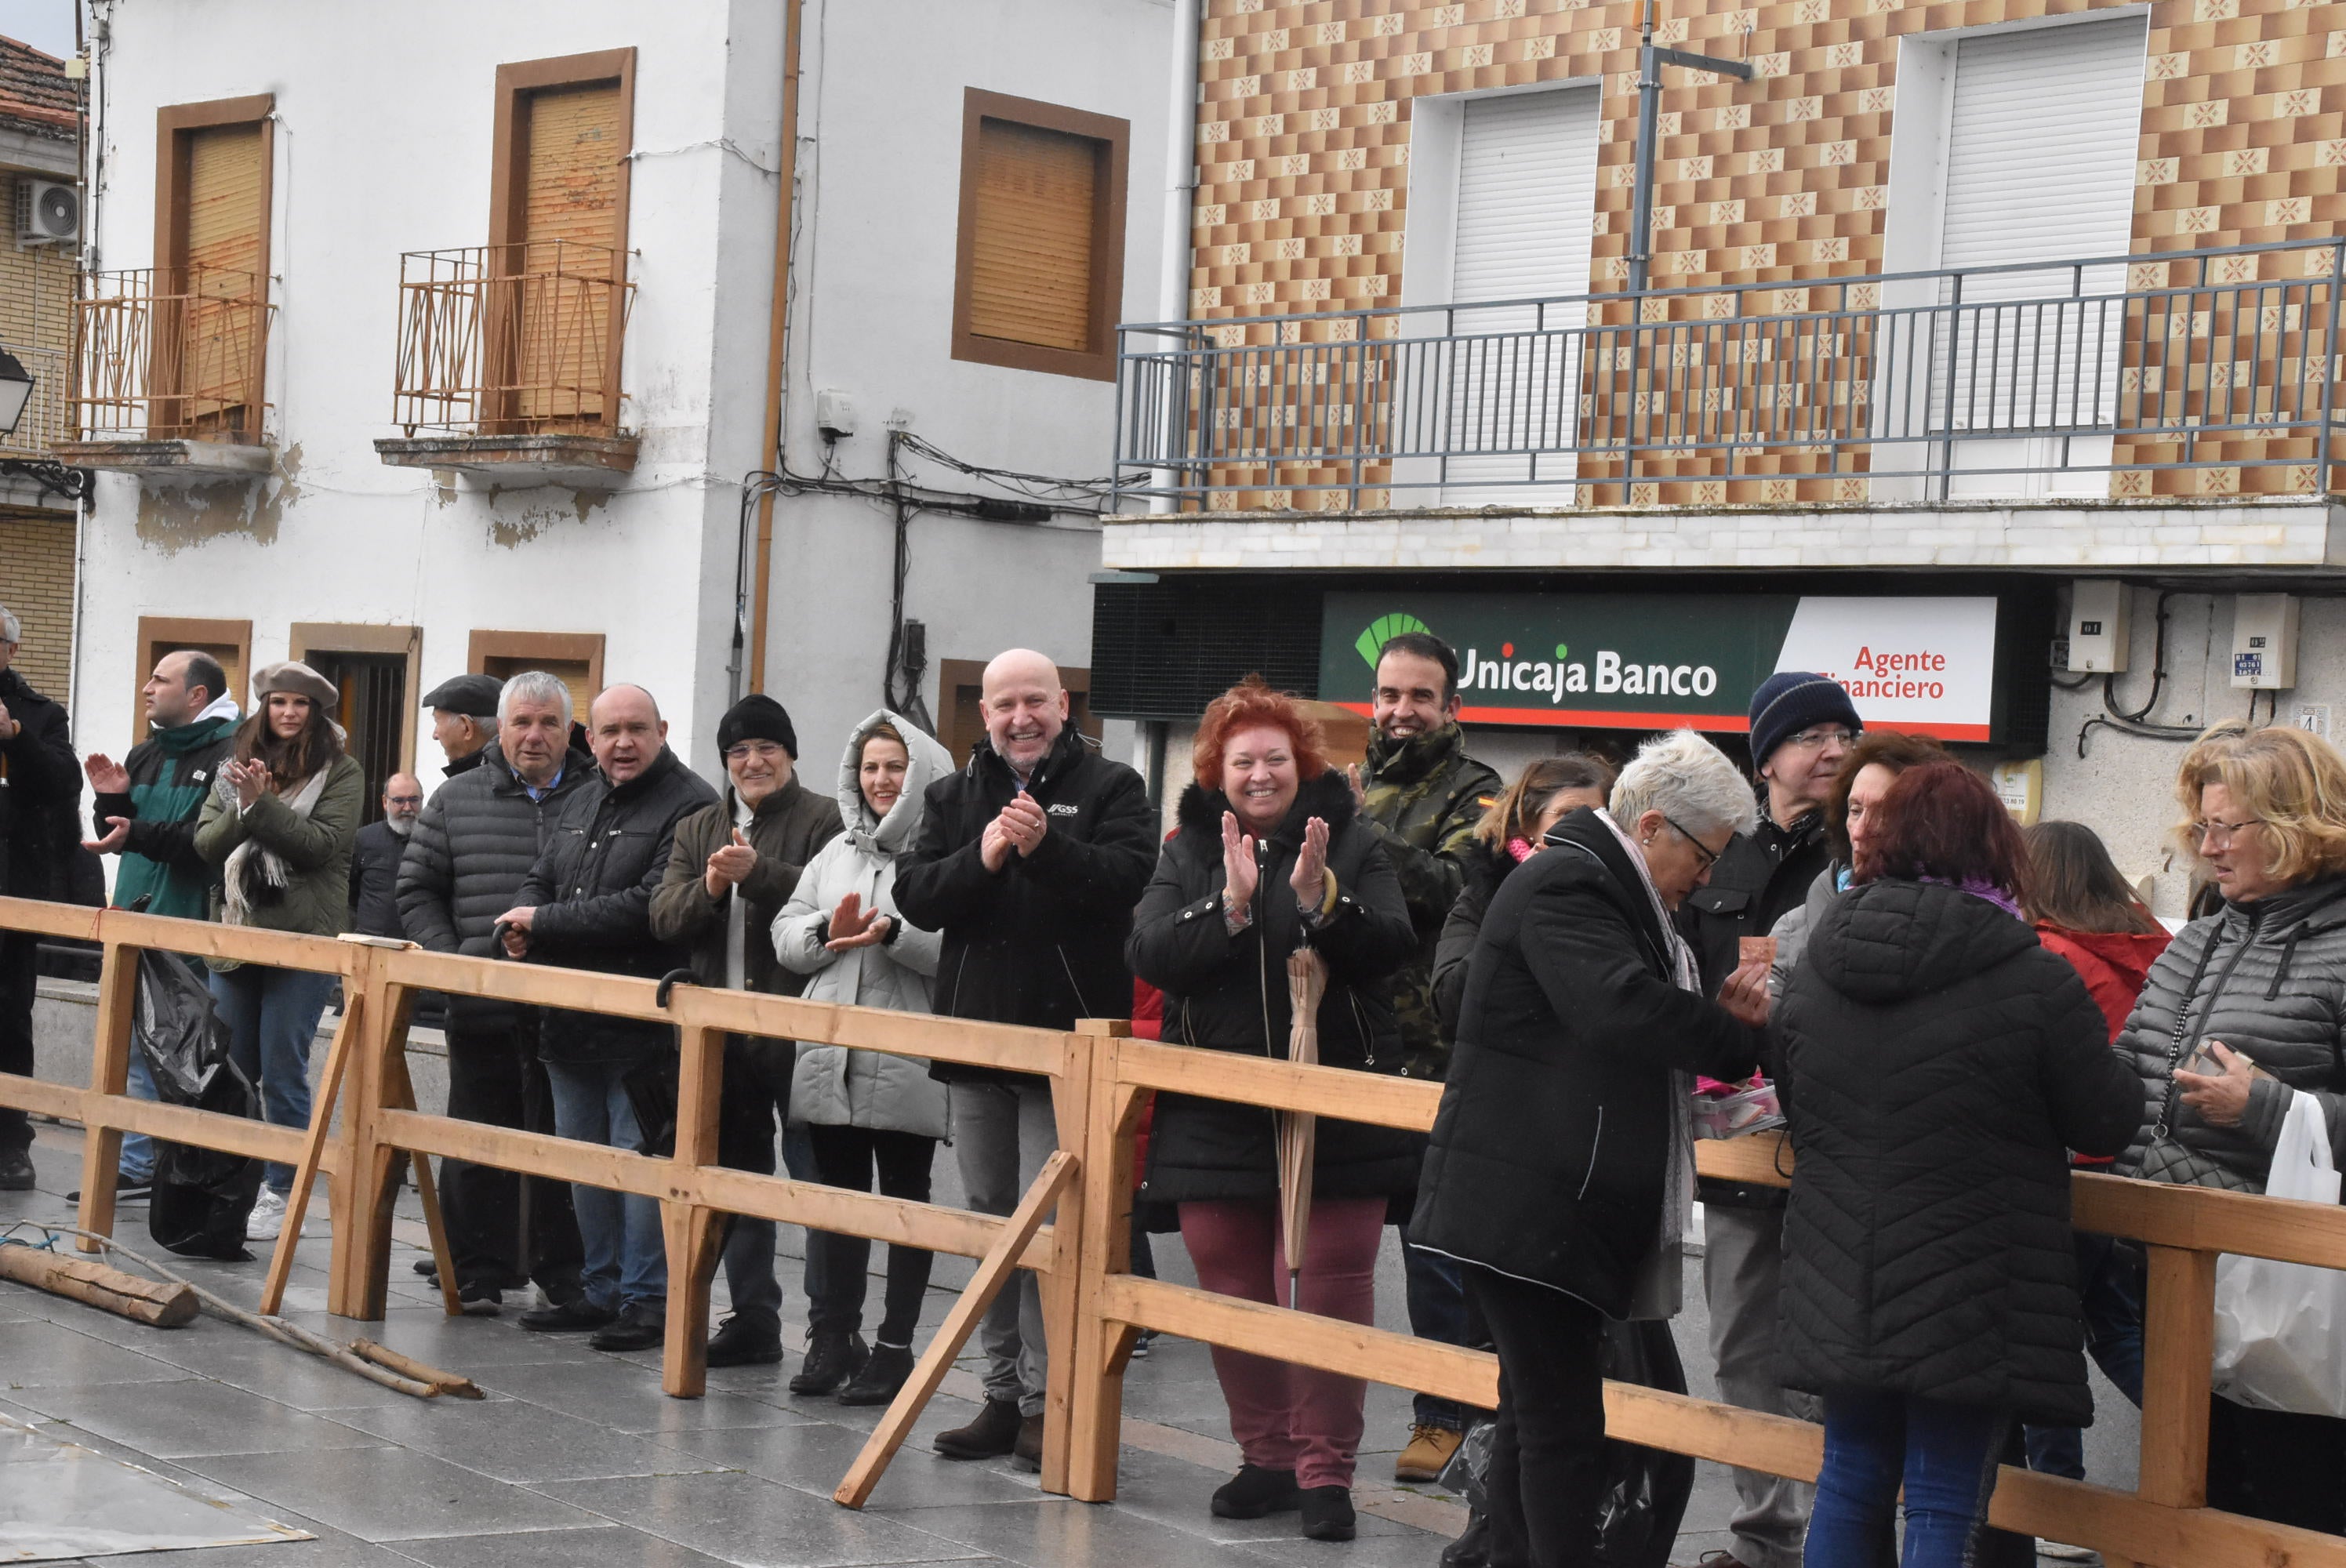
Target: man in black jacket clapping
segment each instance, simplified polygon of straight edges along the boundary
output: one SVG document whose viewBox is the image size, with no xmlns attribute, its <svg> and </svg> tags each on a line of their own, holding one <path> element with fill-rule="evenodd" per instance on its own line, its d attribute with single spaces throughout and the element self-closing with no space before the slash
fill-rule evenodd
<svg viewBox="0 0 2346 1568">
<path fill-rule="evenodd" d="M 55 900 L 66 898 L 66 859 L 80 840 L 78 803 L 83 779 L 71 741 L 65 708 L 34 690 L 11 666 L 23 636 L 17 616 L 0 606 L 0 891 L 14 897 Z M 36 938 L 30 932 L 0 933 L 0 1071 L 29 1075 L 34 1068 L 32 1016 L 36 983 Z M 28 1152 L 33 1137 L 29 1118 L 22 1109 L 0 1109 L 0 1190 L 28 1190 L 36 1181 Z"/>
<path fill-rule="evenodd" d="M 1123 955 L 1133 911 L 1156 862 L 1157 820 L 1137 772 L 1096 755 L 1067 723 L 1070 704 L 1055 665 L 1037 652 L 1005 651 L 986 667 L 980 693 L 986 734 L 963 769 L 930 787 L 920 841 L 900 865 L 894 896 L 911 924 L 943 933 L 934 1010 L 945 1015 L 1066 1031 L 1079 1019 L 1129 1016 L 1132 979 Z M 983 1212 L 1008 1215 L 1058 1143 L 1048 1083 L 1021 1074 L 939 1065 L 932 1071 L 950 1083 L 954 1142 L 970 1206 Z M 1039 1292 L 1030 1274 L 998 1298 L 984 1326 L 986 1404 L 973 1423 L 938 1435 L 935 1449 L 950 1459 L 981 1459 L 1010 1453 L 1039 1469 L 1046 1353 Z"/>
<path fill-rule="evenodd" d="M 566 804 L 513 907 L 497 919 L 507 956 L 575 968 L 655 979 L 681 965 L 688 955 L 653 937 L 649 905 L 667 868 L 677 822 L 718 798 L 666 745 L 667 728 L 649 692 L 622 685 L 604 690 L 590 709 L 590 742 L 600 773 Z M 523 1315 L 523 1327 L 539 1331 L 597 1330 L 590 1344 L 601 1350 L 641 1349 L 661 1344 L 665 1329 L 666 1257 L 658 1202 L 574 1184 L 573 1199 L 585 1256 L 578 1299 Z M 557 1135 L 639 1151 L 653 1130 L 640 1125 L 627 1081 L 630 1074 L 674 1048 L 668 1024 L 550 1009 L 544 1014 L 540 1049 L 550 1078 Z"/>
</svg>

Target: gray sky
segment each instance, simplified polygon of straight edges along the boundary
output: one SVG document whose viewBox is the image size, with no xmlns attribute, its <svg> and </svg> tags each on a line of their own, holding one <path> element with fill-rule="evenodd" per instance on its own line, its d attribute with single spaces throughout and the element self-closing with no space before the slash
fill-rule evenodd
<svg viewBox="0 0 2346 1568">
<path fill-rule="evenodd" d="M 0 0 L 0 36 L 9 36 L 61 57 L 74 54 L 75 36 L 74 10 L 76 0 Z"/>
</svg>

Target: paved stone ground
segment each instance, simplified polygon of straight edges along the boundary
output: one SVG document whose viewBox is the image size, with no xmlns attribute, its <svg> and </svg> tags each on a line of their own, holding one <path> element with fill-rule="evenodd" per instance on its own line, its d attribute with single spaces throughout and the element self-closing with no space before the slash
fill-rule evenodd
<svg viewBox="0 0 2346 1568">
<path fill-rule="evenodd" d="M 1372 1385 L 1358 1488 L 1362 1538 L 1348 1546 L 1301 1542 L 1292 1515 L 1252 1523 L 1212 1520 L 1206 1499 L 1237 1462 L 1204 1347 L 1165 1339 L 1129 1372 L 1118 1502 L 1101 1508 L 1048 1496 L 1005 1461 L 951 1464 L 928 1451 L 931 1434 L 968 1419 L 980 1394 L 973 1359 L 957 1368 L 861 1514 L 838 1508 L 828 1496 L 881 1413 L 788 1394 L 796 1353 L 781 1367 L 716 1370 L 703 1400 L 668 1400 L 658 1390 L 657 1352 L 603 1356 L 576 1338 L 528 1335 L 505 1318 L 450 1319 L 409 1268 L 423 1240 L 411 1208 L 399 1227 L 389 1318 L 373 1337 L 426 1361 L 474 1376 L 488 1401 L 416 1401 L 209 1317 L 184 1329 L 156 1330 L 13 1284 L 0 1283 L 0 1412 L 316 1534 L 311 1542 L 98 1558 L 94 1565 L 152 1563 L 170 1568 L 715 1568 L 716 1564 L 857 1565 L 972 1561 L 1049 1568 L 1339 1563 L 1365 1568 L 1430 1568 L 1464 1511 L 1440 1489 L 1393 1486 L 1392 1455 L 1408 1437 L 1408 1395 Z M 62 1195 L 78 1183 L 79 1135 L 45 1125 L 35 1151 L 41 1191 L 0 1196 L 0 1220 L 72 1217 Z M 1725 1544 L 1734 1496 L 1725 1471 L 1705 1462 L 1675 1558 L 1685 1564 Z M 325 1227 L 314 1218 L 288 1296 L 288 1316 L 343 1339 L 362 1330 L 324 1312 Z M 179 1263 L 183 1270 L 234 1301 L 256 1300 L 264 1265 Z M 2131 1477 L 2131 1428 L 2092 1433 L 2089 1458 L 2099 1478 Z M 1379 1275 L 1379 1322 L 1402 1328 L 1400 1263 L 1390 1235 Z M 1698 1394 L 1709 1392 L 1699 1300 L 1677 1325 Z M 922 1329 L 941 1321 L 967 1265 L 942 1259 Z M 1156 1241 L 1164 1277 L 1189 1280 L 1177 1237 Z M 803 1312 L 795 1257 L 785 1260 L 786 1317 Z M 126 1208 L 121 1234 L 134 1247 L 144 1238 L 143 1208 Z M 939 1159 L 939 1201 L 955 1202 L 950 1158 Z"/>
</svg>

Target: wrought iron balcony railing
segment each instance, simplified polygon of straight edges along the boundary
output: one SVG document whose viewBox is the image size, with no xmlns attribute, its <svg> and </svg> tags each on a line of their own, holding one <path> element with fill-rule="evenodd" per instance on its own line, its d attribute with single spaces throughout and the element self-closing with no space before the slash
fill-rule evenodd
<svg viewBox="0 0 2346 1568">
<path fill-rule="evenodd" d="M 625 254 L 611 248 L 557 239 L 405 253 L 402 258 L 401 304 L 393 420 L 411 438 L 420 430 L 485 435 L 577 432 L 615 434 L 620 401 L 620 346 L 634 285 L 625 279 Z"/>
<path fill-rule="evenodd" d="M 1967 270 L 1547 299 L 1121 327 L 1117 453 L 1119 494 L 1203 508 L 1360 509 L 1385 506 L 1929 500 L 1970 496 L 2325 493 L 2335 487 L 2342 245 L 2328 241 Z"/>
<path fill-rule="evenodd" d="M 194 439 L 241 443 L 260 442 L 265 408 L 264 372 L 270 313 L 263 280 L 249 272 L 197 267 L 162 267 L 87 275 L 75 311 L 73 420 L 80 439 L 92 441 Z"/>
</svg>

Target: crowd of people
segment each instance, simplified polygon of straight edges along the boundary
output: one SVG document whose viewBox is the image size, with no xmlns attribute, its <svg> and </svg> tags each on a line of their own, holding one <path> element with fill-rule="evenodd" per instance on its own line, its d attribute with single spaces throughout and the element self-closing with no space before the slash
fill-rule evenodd
<svg viewBox="0 0 2346 1568">
<path fill-rule="evenodd" d="M 1366 758 L 1342 767 L 1307 705 L 1250 677 L 1207 708 L 1169 824 L 1137 773 L 1086 742 L 1049 659 L 1012 649 L 984 668 L 982 740 L 963 759 L 886 708 L 852 728 L 828 791 L 803 783 L 793 721 L 771 697 L 745 697 L 717 725 L 721 784 L 695 774 L 642 687 L 606 687 L 576 726 L 568 687 L 549 673 L 456 677 L 425 697 L 448 767 L 437 789 L 395 775 L 371 827 L 326 678 L 291 660 L 257 672 L 248 716 L 207 654 L 166 655 L 144 687 L 148 735 L 120 761 L 74 753 L 64 712 L 7 667 L 19 633 L 0 610 L 0 886 L 15 896 L 67 898 L 73 849 L 116 857 L 115 903 L 268 930 L 378 934 L 471 954 L 1053 1029 L 1127 1014 L 1178 1045 L 1281 1058 L 1290 1044 L 1290 957 L 1318 955 L 1320 1062 L 1444 1084 L 1432 1137 L 1321 1117 L 1306 1257 L 1285 1257 L 1276 1118 L 1260 1109 L 1168 1093 L 1154 1105 L 1137 1196 L 1135 1268 L 1148 1268 L 1147 1231 L 1177 1230 L 1205 1288 L 1368 1324 L 1383 1230 L 1402 1227 L 1408 1320 L 1420 1336 L 1497 1352 L 1496 1410 L 1420 1396 L 1396 1478 L 1433 1480 L 1480 1420 L 1493 1422 L 1482 1503 L 1447 1564 L 1551 1568 L 1600 1562 L 1609 1471 L 1602 1392 L 1612 1338 L 1642 1324 L 1668 1385 L 1698 1199 L 1710 1349 L 1723 1400 L 1824 1424 L 1817 1485 L 1740 1471 L 1725 1568 L 1944 1568 L 2027 1552 L 1984 1522 L 2000 1462 L 2082 1477 L 2088 1351 L 2125 1398 L 2141 1400 L 2145 1267 L 2139 1247 L 2070 1228 L 2070 1169 L 2257 1193 L 2293 1101 L 2308 1095 L 2346 1157 L 2346 759 L 2302 731 L 2218 725 L 2188 748 L 2177 775 L 2178 839 L 2205 881 L 2204 911 L 2170 941 L 2087 827 L 2050 821 L 2022 830 L 1982 778 L 1927 737 L 1864 729 L 1846 688 L 1806 671 L 1773 675 L 1750 699 L 1749 771 L 1692 730 L 1651 737 L 1625 762 L 1572 752 L 1502 777 L 1466 753 L 1454 650 L 1423 632 L 1392 638 L 1376 659 Z M 1060 1141 L 1047 1083 L 1019 1074 L 737 1035 L 724 1052 L 720 1163 L 832 1185 L 923 1200 L 948 1137 L 972 1207 L 1006 1215 Z M 662 1340 L 667 1282 L 658 1213 L 651 1200 L 447 1162 L 441 1181 L 459 1298 L 482 1314 L 534 1283 L 522 1326 L 621 1351 Z M 658 1024 L 471 996 L 445 1002 L 450 1115 L 651 1152 L 674 1136 L 674 1035 Z M 1295 1512 L 1311 1538 L 1351 1540 L 1363 1383 L 1219 1347 L 1212 1359 L 1243 1464 L 1208 1505 L 1229 1519 Z M 910 1376 L 929 1256 L 892 1245 L 878 1320 L 864 1339 L 869 1243 L 817 1234 L 804 1259 L 810 1338 L 793 1392 L 885 1403 Z M 2215 1507 L 2346 1534 L 2346 1420 L 2235 1402 L 2212 1399 L 2208 1498 Z M 307 1124 L 309 1055 L 329 983 L 305 972 L 209 960 L 210 993 L 270 1122 Z M 933 1441 L 946 1457 L 1039 1462 L 1047 1349 L 1036 1283 L 1024 1274 L 987 1315 L 980 1412 Z M 732 1308 L 708 1342 L 718 1367 L 783 1358 L 773 1225 L 737 1219 L 722 1250 Z M 1697 1178 L 1698 1115 L 1770 1087 L 1797 1155 L 1789 1188 Z M 29 1071 L 32 942 L 0 937 L 0 1070 Z M 28 1123 L 0 1111 L 0 1187 L 30 1186 Z M 275 1235 L 290 1173 L 270 1166 L 247 1235 Z M 123 1191 L 153 1180 L 152 1150 L 124 1140 Z"/>
</svg>

